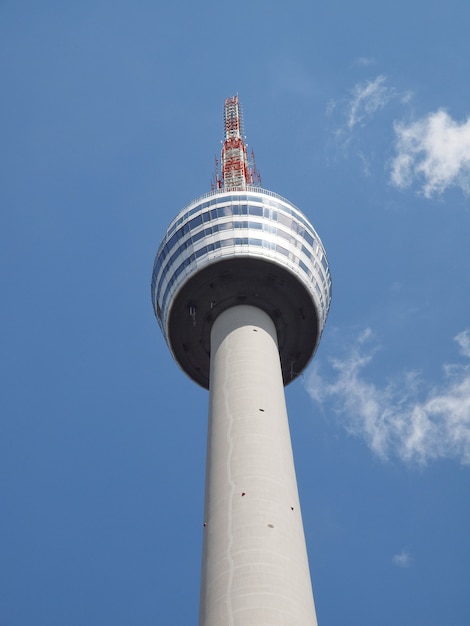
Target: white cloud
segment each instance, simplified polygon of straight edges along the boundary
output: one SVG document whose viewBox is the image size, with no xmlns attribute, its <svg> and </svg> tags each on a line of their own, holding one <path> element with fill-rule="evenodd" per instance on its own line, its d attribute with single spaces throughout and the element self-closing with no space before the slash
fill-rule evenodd
<svg viewBox="0 0 470 626">
<path fill-rule="evenodd" d="M 456 342 L 460 345 L 460 351 L 462 355 L 470 358 L 470 328 L 458 334 L 455 338 Z"/>
<path fill-rule="evenodd" d="M 357 150 L 357 152 L 356 153 L 361 163 L 362 167 L 362 171 L 364 176 L 367 177 L 371 176 L 371 167 L 370 158 L 367 157 L 362 150 Z"/>
<path fill-rule="evenodd" d="M 372 335 L 368 329 L 355 342 L 345 358 L 331 360 L 333 375 L 329 377 L 320 374 L 319 365 L 315 364 L 305 383 L 312 398 L 320 404 L 328 402 L 347 430 L 355 436 L 362 437 L 373 452 L 382 459 L 397 457 L 403 461 L 423 465 L 434 459 L 445 458 L 456 458 L 463 464 L 470 464 L 470 365 L 456 364 L 444 367 L 444 378 L 442 384 L 425 388 L 416 372 L 408 372 L 401 378 L 380 387 L 365 377 L 364 370 L 372 361 L 377 347 L 368 345 Z M 464 356 L 470 356 L 470 328 L 455 337 Z"/>
<path fill-rule="evenodd" d="M 359 57 L 352 63 L 357 66 L 367 67 L 376 64 L 376 60 L 372 57 L 366 57 L 362 56 L 364 57 Z"/>
<path fill-rule="evenodd" d="M 394 87 L 389 85 L 387 79 L 384 75 L 379 75 L 374 78 L 356 83 L 350 91 L 348 96 L 335 100 L 331 100 L 327 103 L 325 112 L 327 116 L 331 118 L 334 125 L 332 129 L 332 145 L 336 154 L 339 148 L 341 157 L 346 158 L 353 154 L 358 157 L 362 165 L 363 174 L 369 177 L 372 173 L 372 168 L 375 158 L 375 150 L 363 145 L 360 131 L 366 127 L 378 111 L 385 108 L 394 99 L 405 105 L 412 96 L 411 92 L 401 93 Z M 373 61 L 364 58 L 359 62 L 365 65 Z"/>
<path fill-rule="evenodd" d="M 326 112 L 327 117 L 328 116 L 332 115 L 335 110 L 337 106 L 337 102 L 331 99 L 331 100 L 328 101 L 325 112 Z"/>
<path fill-rule="evenodd" d="M 422 195 L 427 198 L 441 194 L 451 187 L 457 187 L 470 196 L 470 117 L 461 122 L 456 121 L 442 108 L 411 122 L 401 121 L 392 122 L 390 115 L 381 135 L 381 139 L 393 130 L 394 136 L 393 142 L 394 156 L 388 164 L 391 184 L 400 189 L 405 189 L 417 184 Z M 387 78 L 383 75 L 379 75 L 374 78 L 357 83 L 352 89 L 348 98 L 328 101 L 325 114 L 340 124 L 332 131 L 335 149 L 340 149 L 345 158 L 353 153 L 361 160 L 364 176 L 370 176 L 374 159 L 374 151 L 365 148 L 359 131 L 367 125 L 378 111 L 393 103 L 398 104 L 406 111 L 410 111 L 409 103 L 413 97 L 413 91 L 399 91 L 388 83 Z M 364 57 L 356 60 L 356 64 L 368 66 L 373 60 Z"/>
<path fill-rule="evenodd" d="M 401 550 L 399 553 L 395 554 L 392 558 L 392 563 L 398 567 L 405 568 L 409 567 L 412 561 L 412 559 L 409 553 L 405 550 Z"/>
<path fill-rule="evenodd" d="M 425 197 L 429 198 L 434 195 L 441 193 L 451 186 L 458 186 L 466 193 L 470 193 L 470 117 L 464 122 L 460 124 L 453 120 L 445 110 L 439 110 L 409 124 L 398 122 L 394 124 L 396 156 L 392 159 L 391 170 L 391 183 L 400 188 L 407 188 L 417 179 L 422 186 L 421 190 Z"/>
<path fill-rule="evenodd" d="M 347 126 L 350 131 L 358 124 L 363 124 L 365 119 L 372 116 L 378 110 L 384 107 L 395 94 L 395 90 L 386 85 L 386 79 L 383 75 L 379 75 L 375 80 L 364 81 L 356 84 L 352 91 L 352 97 L 348 103 Z"/>
</svg>

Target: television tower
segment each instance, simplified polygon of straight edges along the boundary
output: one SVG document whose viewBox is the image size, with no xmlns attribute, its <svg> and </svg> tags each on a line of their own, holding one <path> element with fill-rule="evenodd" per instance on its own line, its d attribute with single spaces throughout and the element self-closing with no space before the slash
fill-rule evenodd
<svg viewBox="0 0 470 626">
<path fill-rule="evenodd" d="M 153 270 L 151 292 L 155 314 L 173 357 L 190 378 L 209 390 L 209 411 L 199 626 L 312 626 L 317 625 L 283 388 L 300 374 L 317 349 L 331 301 L 331 279 L 325 251 L 317 233 L 303 213 L 283 197 L 262 188 L 244 139 L 240 105 L 237 96 L 224 100 L 225 138 L 213 190 L 192 201 L 172 220 L 158 249 Z"/>
</svg>

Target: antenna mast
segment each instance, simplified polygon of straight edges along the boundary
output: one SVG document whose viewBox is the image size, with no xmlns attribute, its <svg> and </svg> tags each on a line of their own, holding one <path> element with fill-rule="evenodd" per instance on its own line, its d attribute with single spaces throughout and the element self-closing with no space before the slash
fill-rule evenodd
<svg viewBox="0 0 470 626">
<path fill-rule="evenodd" d="M 241 107 L 238 99 L 238 95 L 225 99 L 224 108 L 225 136 L 221 154 L 221 166 L 220 173 L 216 178 L 216 184 L 217 188 L 239 188 L 243 189 L 249 186 L 260 186 L 261 182 L 259 174 L 254 164 L 254 154 L 252 151 L 252 157 L 253 167 L 250 167 L 247 151 L 247 146 L 244 140 L 243 131 L 243 124 Z"/>
</svg>

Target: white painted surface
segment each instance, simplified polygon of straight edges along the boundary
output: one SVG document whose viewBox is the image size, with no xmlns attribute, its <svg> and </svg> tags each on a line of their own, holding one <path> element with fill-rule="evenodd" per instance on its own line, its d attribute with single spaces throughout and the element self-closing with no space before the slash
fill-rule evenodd
<svg viewBox="0 0 470 626">
<path fill-rule="evenodd" d="M 237 306 L 225 311 L 214 323 L 211 336 L 211 362 L 205 517 L 201 589 L 200 626 L 313 626 L 317 624 L 314 605 L 292 453 L 275 327 L 268 315 L 253 306 Z"/>
<path fill-rule="evenodd" d="M 152 277 L 152 297 L 155 313 L 165 337 L 168 342 L 168 326 L 172 302 L 189 278 L 195 273 L 218 260 L 236 256 L 247 256 L 268 260 L 290 270 L 309 292 L 317 310 L 320 324 L 320 335 L 326 321 L 331 300 L 331 278 L 325 250 L 318 234 L 306 216 L 288 200 L 271 191 L 256 187 L 249 187 L 245 189 L 215 190 L 197 198 L 179 212 L 170 224 L 157 252 Z"/>
</svg>

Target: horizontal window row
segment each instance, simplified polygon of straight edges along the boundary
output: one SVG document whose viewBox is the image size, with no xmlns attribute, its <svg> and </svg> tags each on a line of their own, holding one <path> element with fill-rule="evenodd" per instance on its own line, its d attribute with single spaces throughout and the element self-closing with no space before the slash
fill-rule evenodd
<svg viewBox="0 0 470 626">
<path fill-rule="evenodd" d="M 240 192 L 240 188 L 227 188 L 214 190 L 203 194 L 186 205 L 180 213 L 183 214 L 192 214 L 194 210 L 203 205 L 203 201 L 207 202 L 211 205 L 215 203 L 227 202 L 254 201 L 260 201 L 260 195 L 262 195 L 262 203 L 267 204 L 280 201 L 290 204 L 287 200 L 275 192 L 258 187 L 252 188 L 248 186 L 243 193 L 239 193 L 232 195 L 227 195 L 231 192 Z M 189 209 L 190 206 L 194 208 Z M 207 200 L 209 198 L 212 200 Z"/>
<path fill-rule="evenodd" d="M 260 206 L 244 205 L 229 205 L 216 208 L 200 213 L 193 218 L 185 223 L 175 232 L 171 236 L 164 244 L 162 252 L 166 254 L 174 247 L 179 240 L 183 239 L 190 233 L 204 224 L 216 221 L 220 218 L 241 216 L 246 215 L 265 218 L 272 222 L 277 222 L 288 228 L 303 238 L 309 245 L 313 245 L 315 239 L 313 235 L 309 232 L 295 219 L 279 211 L 271 211 Z"/>
<path fill-rule="evenodd" d="M 169 270 L 172 266 L 178 256 L 191 246 L 195 244 L 202 238 L 207 237 L 224 230 L 246 228 L 257 230 L 262 230 L 270 233 L 285 239 L 294 247 L 299 247 L 307 258 L 314 260 L 316 255 L 313 250 L 300 243 L 300 241 L 291 235 L 291 233 L 275 226 L 269 222 L 258 222 L 241 220 L 243 221 L 230 221 L 213 223 L 211 227 L 205 229 L 201 229 L 196 233 L 185 240 L 168 258 L 169 250 L 165 245 L 163 249 L 158 255 L 155 262 L 152 279 L 155 284 L 158 279 L 159 285 L 164 281 Z M 327 265 L 325 270 L 327 273 Z"/>
<path fill-rule="evenodd" d="M 195 233 L 184 241 L 171 256 L 169 263 L 171 264 L 180 253 L 204 237 L 208 237 L 225 230 L 240 229 L 261 230 L 268 233 L 280 236 L 288 240 L 294 245 L 300 245 L 299 241 L 289 233 L 280 229 L 268 222 L 256 222 L 242 220 L 244 221 L 230 221 L 214 223 L 208 228 L 202 229 Z M 156 259 L 156 264 L 155 269 L 157 273 L 160 267 L 167 262 L 167 257 L 170 250 L 165 246 Z"/>
<path fill-rule="evenodd" d="M 238 204 L 251 202 L 255 202 L 265 204 L 270 204 L 271 198 L 266 202 L 265 198 L 261 199 L 259 195 L 228 195 L 216 193 L 215 195 L 212 195 L 210 199 L 195 205 L 190 209 L 184 211 L 180 218 L 178 218 L 176 222 L 170 226 L 169 231 L 171 232 L 180 225 L 187 219 L 199 211 L 202 211 L 212 206 Z"/>
<path fill-rule="evenodd" d="M 220 240 L 202 247 L 193 253 L 187 258 L 176 268 L 172 268 L 172 274 L 168 283 L 165 288 L 163 296 L 161 300 L 161 306 L 157 301 L 157 311 L 165 310 L 170 293 L 174 284 L 178 282 L 179 277 L 185 269 L 198 259 L 213 252 L 214 251 L 223 248 L 246 245 L 265 248 L 278 252 L 285 256 L 300 267 L 308 277 L 315 285 L 323 310 L 325 307 L 323 293 L 318 284 L 316 274 L 314 275 L 309 267 L 290 250 L 279 245 L 264 239 L 241 237 L 239 238 L 230 238 Z M 318 271 L 326 292 L 328 289 L 325 280 L 320 271 Z M 159 292 L 162 286 L 162 280 L 159 280 Z M 319 270 L 318 264 L 315 263 L 316 269 Z"/>
<path fill-rule="evenodd" d="M 202 212 L 211 214 L 211 219 L 227 215 L 242 215 L 246 214 L 263 216 L 268 219 L 278 219 L 273 215 L 274 209 L 286 213 L 292 217 L 296 223 L 300 223 L 306 231 L 310 231 L 310 234 L 314 239 L 315 235 L 311 225 L 301 212 L 286 203 L 285 205 L 274 198 L 268 196 L 250 195 L 226 196 L 215 195 L 211 199 L 196 205 L 187 211 L 170 226 L 166 235 L 170 236 L 183 224 L 188 221 L 193 222 L 189 218 L 197 213 Z"/>
</svg>

